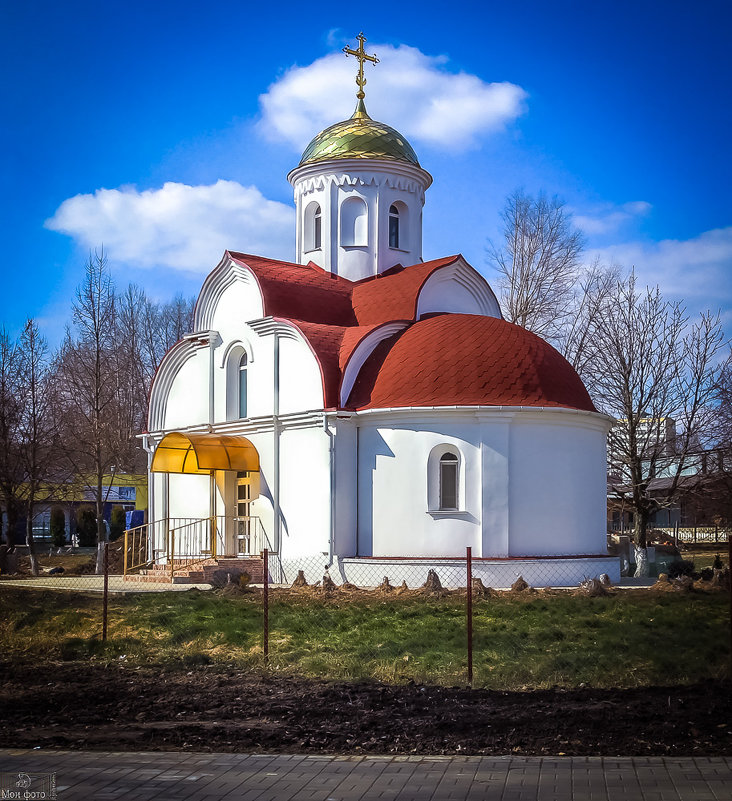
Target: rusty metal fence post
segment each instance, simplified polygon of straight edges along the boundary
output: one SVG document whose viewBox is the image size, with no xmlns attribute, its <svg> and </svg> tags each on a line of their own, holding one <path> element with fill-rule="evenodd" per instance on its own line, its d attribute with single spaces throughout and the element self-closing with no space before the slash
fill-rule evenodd
<svg viewBox="0 0 732 801">
<path fill-rule="evenodd" d="M 109 568 L 109 542 L 105 542 L 104 547 L 104 553 L 103 564 L 104 568 L 103 591 L 103 618 L 102 639 L 103 643 L 107 638 L 108 614 L 108 590 Z"/>
<path fill-rule="evenodd" d="M 473 615 L 472 592 L 472 551 L 471 547 L 467 547 L 466 552 L 467 584 L 467 663 L 468 661 L 467 670 L 468 683 L 472 688 L 473 680 Z"/>
<path fill-rule="evenodd" d="M 263 653 L 265 667 L 268 663 L 269 641 L 269 596 L 268 589 L 269 573 L 268 562 L 269 552 L 266 547 L 262 552 L 263 558 Z"/>
</svg>

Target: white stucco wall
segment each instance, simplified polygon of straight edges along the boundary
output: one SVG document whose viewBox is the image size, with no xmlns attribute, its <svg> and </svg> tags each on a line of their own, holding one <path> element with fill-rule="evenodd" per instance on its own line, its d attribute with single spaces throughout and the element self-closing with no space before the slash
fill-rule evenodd
<svg viewBox="0 0 732 801">
<path fill-rule="evenodd" d="M 286 429 L 282 432 L 280 443 L 280 503 L 282 514 L 281 554 L 286 558 L 308 555 L 328 553 L 330 532 L 330 475 L 329 444 L 327 436 L 320 427 Z"/>
<path fill-rule="evenodd" d="M 405 556 L 414 555 L 453 556 L 464 552 L 467 546 L 480 548 L 480 450 L 475 425 L 458 422 L 444 422 L 438 426 L 427 419 L 401 422 L 397 416 L 393 424 L 361 424 L 359 436 L 358 556 Z M 459 512 L 429 512 L 428 507 L 428 460 L 432 448 L 447 444 L 458 450 L 461 459 L 460 496 L 465 499 Z"/>
<path fill-rule="evenodd" d="M 169 474 L 169 517 L 180 518 L 204 518 L 210 516 L 210 480 L 208 475 L 193 475 Z"/>
<path fill-rule="evenodd" d="M 509 482 L 510 514 L 510 556 L 542 554 L 551 555 L 604 553 L 606 549 L 605 519 L 606 511 L 605 435 L 598 428 L 583 425 L 583 418 L 571 415 L 546 415 L 551 422 L 517 415 L 511 427 L 511 458 Z"/>
<path fill-rule="evenodd" d="M 319 409 L 323 409 L 323 387 L 320 368 L 310 347 L 302 339 L 280 338 L 280 366 L 279 399 L 280 414 Z"/>
<path fill-rule="evenodd" d="M 199 348 L 193 354 L 177 371 L 167 394 L 164 419 L 162 427 L 166 429 L 172 429 L 189 426 L 193 423 L 207 423 L 209 418 L 209 355 L 208 348 Z"/>
<path fill-rule="evenodd" d="M 605 553 L 605 442 L 607 419 L 599 415 L 577 414 L 564 410 L 519 410 L 483 409 L 474 413 L 447 410 L 428 413 L 413 412 L 410 420 L 404 420 L 404 412 L 384 412 L 370 423 L 364 415 L 359 431 L 358 550 L 359 556 L 457 556 L 471 546 L 475 557 L 544 556 Z M 428 460 L 433 447 L 449 444 L 461 455 L 459 512 L 431 512 L 428 501 Z"/>
</svg>

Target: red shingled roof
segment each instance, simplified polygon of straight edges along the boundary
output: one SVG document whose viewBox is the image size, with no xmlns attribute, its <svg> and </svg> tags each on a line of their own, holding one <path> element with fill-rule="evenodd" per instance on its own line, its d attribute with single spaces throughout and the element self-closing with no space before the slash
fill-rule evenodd
<svg viewBox="0 0 732 801">
<path fill-rule="evenodd" d="M 357 324 L 351 301 L 353 282 L 330 273 L 313 264 L 302 265 L 234 252 L 228 252 L 232 259 L 250 268 L 257 278 L 264 299 L 265 315 L 342 326 Z"/>
<path fill-rule="evenodd" d="M 584 386 L 572 367 L 554 348 L 534 334 L 501 319 L 474 315 L 446 314 L 420 321 L 378 346 L 363 367 L 348 401 L 348 407 L 358 409 L 391 407 L 467 405 L 559 407 L 596 411 Z"/>
<path fill-rule="evenodd" d="M 571 408 L 595 412 L 589 395 L 573 368 L 555 349 L 534 334 L 497 318 L 464 314 L 442 314 L 410 324 L 407 329 L 381 342 L 363 365 L 345 408 L 356 409 L 417 406 L 496 405 Z M 321 368 L 325 409 L 339 407 L 340 382 L 348 360 L 362 339 L 381 324 L 394 320 L 415 321 L 419 293 L 427 278 L 437 270 L 455 262 L 457 255 L 404 268 L 394 268 L 377 277 L 354 282 L 328 273 L 312 263 L 306 266 L 232 252 L 230 257 L 251 269 L 257 278 L 264 300 L 264 315 L 286 320 L 299 329 L 313 350 Z"/>
<path fill-rule="evenodd" d="M 455 262 L 460 257 L 451 256 L 442 259 L 425 262 L 405 268 L 393 268 L 378 276 L 357 282 L 353 286 L 352 304 L 356 316 L 360 325 L 370 325 L 395 320 L 412 320 L 416 318 L 418 296 L 422 287 L 433 272 Z"/>
</svg>

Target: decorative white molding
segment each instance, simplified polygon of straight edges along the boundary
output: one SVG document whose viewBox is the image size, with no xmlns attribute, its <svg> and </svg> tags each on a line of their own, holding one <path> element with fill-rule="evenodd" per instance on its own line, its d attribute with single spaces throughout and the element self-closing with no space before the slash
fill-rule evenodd
<svg viewBox="0 0 732 801">
<path fill-rule="evenodd" d="M 217 303 L 228 288 L 236 282 L 240 282 L 248 286 L 256 287 L 259 294 L 261 308 L 260 317 L 264 312 L 264 300 L 258 282 L 254 273 L 243 265 L 232 258 L 226 251 L 222 259 L 214 270 L 206 277 L 197 301 L 194 313 L 194 330 L 199 331 L 209 329 L 212 324 Z"/>
<path fill-rule="evenodd" d="M 300 341 L 302 336 L 299 330 L 294 325 L 279 319 L 270 316 L 249 322 L 249 326 L 260 336 L 273 336 L 276 334 L 282 338 Z"/>
<path fill-rule="evenodd" d="M 404 330 L 408 326 L 407 322 L 396 321 L 383 324 L 365 336 L 356 346 L 350 355 L 343 372 L 339 394 L 341 407 L 345 405 L 357 379 L 359 372 L 366 360 L 380 342 L 398 332 Z"/>
<path fill-rule="evenodd" d="M 434 312 L 472 313 L 502 319 L 502 315 L 498 301 L 489 284 L 461 255 L 456 261 L 441 268 L 432 273 L 420 290 L 417 303 L 417 319 Z M 462 300 L 458 297 L 451 299 L 449 290 L 450 284 L 455 284 L 467 293 L 473 301 L 474 306 L 461 308 Z"/>
<path fill-rule="evenodd" d="M 250 340 L 246 338 L 242 339 L 241 338 L 232 341 L 228 344 L 221 358 L 219 368 L 225 368 L 230 354 L 235 348 L 241 348 L 246 352 L 249 365 L 254 362 L 254 350 Z"/>
<path fill-rule="evenodd" d="M 333 159 L 312 163 L 293 169 L 287 176 L 289 182 L 294 186 L 311 178 L 325 180 L 341 175 L 356 180 L 368 175 L 367 182 L 380 180 L 376 177 L 384 174 L 410 180 L 421 186 L 424 192 L 432 183 L 432 176 L 425 170 L 415 165 L 405 162 L 376 159 Z"/>
<path fill-rule="evenodd" d="M 148 417 L 148 427 L 151 432 L 163 428 L 167 407 L 168 397 L 174 381 L 182 366 L 200 350 L 209 347 L 209 340 L 206 336 L 202 338 L 195 335 L 187 335 L 187 337 L 181 340 L 171 348 L 160 363 L 151 387 Z"/>
<path fill-rule="evenodd" d="M 358 175 L 343 173 L 330 173 L 303 179 L 296 184 L 295 197 L 296 201 L 310 194 L 323 192 L 332 187 L 385 187 L 416 195 L 421 203 L 424 204 L 425 190 L 424 185 L 420 182 L 400 177 L 379 174 L 369 175 L 365 173 Z"/>
</svg>

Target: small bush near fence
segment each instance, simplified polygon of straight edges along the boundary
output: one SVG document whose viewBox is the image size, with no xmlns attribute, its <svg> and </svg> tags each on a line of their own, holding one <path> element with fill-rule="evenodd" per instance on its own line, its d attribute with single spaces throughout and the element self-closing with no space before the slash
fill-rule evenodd
<svg viewBox="0 0 732 801">
<path fill-rule="evenodd" d="M 78 542 L 81 547 L 90 547 L 96 545 L 97 539 L 97 528 L 96 511 L 92 506 L 84 505 L 77 508 L 76 513 L 76 527 Z"/>
<path fill-rule="evenodd" d="M 64 510 L 60 507 L 52 507 L 50 515 L 50 520 L 49 531 L 51 539 L 51 544 L 55 547 L 61 547 L 66 543 L 65 522 L 65 515 Z"/>
</svg>

